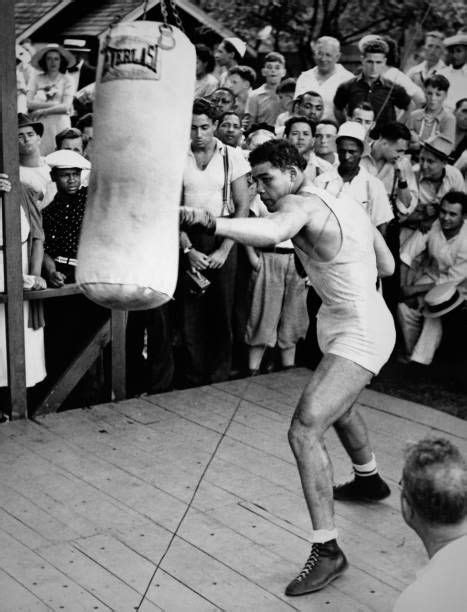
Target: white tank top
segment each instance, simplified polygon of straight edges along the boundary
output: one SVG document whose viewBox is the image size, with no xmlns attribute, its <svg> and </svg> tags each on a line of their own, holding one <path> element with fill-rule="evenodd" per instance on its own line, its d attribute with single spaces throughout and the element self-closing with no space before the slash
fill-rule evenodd
<svg viewBox="0 0 467 612">
<path fill-rule="evenodd" d="M 345 303 L 366 302 L 376 300 L 379 296 L 376 289 L 377 274 L 376 257 L 374 246 L 374 231 L 369 217 L 360 205 L 345 195 L 337 199 L 324 191 L 311 186 L 307 186 L 299 193 L 307 193 L 318 196 L 326 205 L 334 215 L 340 225 L 342 234 L 342 245 L 337 255 L 331 260 L 327 262 L 318 261 L 303 251 L 295 244 L 296 252 L 316 291 L 322 300 L 324 308 L 339 304 L 341 308 Z"/>
</svg>

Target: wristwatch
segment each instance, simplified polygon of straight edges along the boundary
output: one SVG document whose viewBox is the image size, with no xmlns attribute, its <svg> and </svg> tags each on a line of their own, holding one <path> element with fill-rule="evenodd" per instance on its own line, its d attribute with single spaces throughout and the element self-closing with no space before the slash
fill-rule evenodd
<svg viewBox="0 0 467 612">
<path fill-rule="evenodd" d="M 193 246 L 192 245 L 185 247 L 183 250 L 183 254 L 186 255 L 193 249 Z"/>
</svg>

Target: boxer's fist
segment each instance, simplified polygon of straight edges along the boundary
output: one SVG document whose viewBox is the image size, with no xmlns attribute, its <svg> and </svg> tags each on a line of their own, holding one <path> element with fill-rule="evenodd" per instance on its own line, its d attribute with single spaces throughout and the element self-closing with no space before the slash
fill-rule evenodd
<svg viewBox="0 0 467 612">
<path fill-rule="evenodd" d="M 202 208 L 186 207 L 182 206 L 180 209 L 180 229 L 195 229 L 203 231 L 210 234 L 214 234 L 216 229 L 216 219 L 210 211 Z"/>
</svg>

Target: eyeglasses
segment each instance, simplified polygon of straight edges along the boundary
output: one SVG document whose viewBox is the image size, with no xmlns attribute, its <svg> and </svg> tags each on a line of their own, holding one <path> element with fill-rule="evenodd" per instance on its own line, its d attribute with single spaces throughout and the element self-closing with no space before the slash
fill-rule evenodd
<svg viewBox="0 0 467 612">
<path fill-rule="evenodd" d="M 213 103 L 220 103 L 227 104 L 231 102 L 231 99 L 229 98 L 212 98 L 211 101 Z"/>
</svg>

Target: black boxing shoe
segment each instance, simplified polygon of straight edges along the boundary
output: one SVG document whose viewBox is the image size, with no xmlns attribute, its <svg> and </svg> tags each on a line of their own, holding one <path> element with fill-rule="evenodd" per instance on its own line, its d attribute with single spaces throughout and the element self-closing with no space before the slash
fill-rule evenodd
<svg viewBox="0 0 467 612">
<path fill-rule="evenodd" d="M 313 543 L 311 552 L 303 568 L 296 578 L 290 582 L 285 591 L 286 596 L 298 596 L 317 591 L 323 588 L 342 574 L 343 574 L 348 567 L 347 559 L 334 538 L 333 540 L 323 543 Z"/>
<path fill-rule="evenodd" d="M 356 475 L 352 481 L 339 485 L 333 487 L 333 496 L 335 500 L 342 501 L 348 501 L 377 502 L 387 498 L 390 494 L 390 488 L 378 473 L 373 475 L 364 477 Z"/>
</svg>

